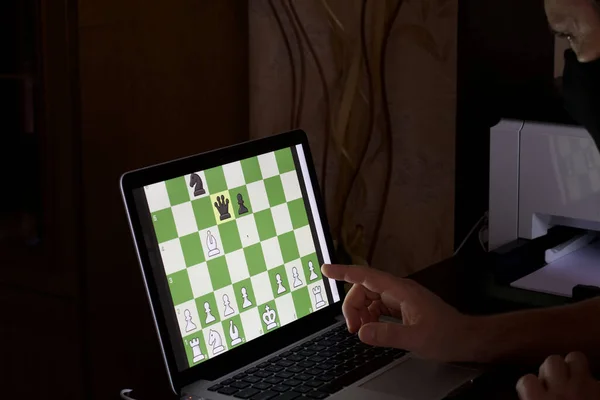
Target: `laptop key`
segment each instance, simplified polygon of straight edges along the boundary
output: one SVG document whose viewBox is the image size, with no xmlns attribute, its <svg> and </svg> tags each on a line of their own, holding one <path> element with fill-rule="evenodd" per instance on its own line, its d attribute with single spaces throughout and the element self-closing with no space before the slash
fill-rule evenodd
<svg viewBox="0 0 600 400">
<path fill-rule="evenodd" d="M 256 367 L 263 369 L 261 368 L 265 368 L 271 364 L 268 362 L 264 362 L 260 364 Z"/>
<path fill-rule="evenodd" d="M 307 393 L 313 390 L 313 388 L 305 386 L 299 386 L 292 389 L 294 392 L 303 393 Z"/>
<path fill-rule="evenodd" d="M 312 361 L 318 363 L 325 361 L 326 359 L 325 357 L 317 356 L 313 356 L 309 358 L 309 361 Z"/>
<path fill-rule="evenodd" d="M 273 376 L 264 380 L 264 382 L 272 384 L 278 384 L 283 381 L 283 380 L 284 379 Z"/>
<path fill-rule="evenodd" d="M 260 390 L 264 390 L 268 389 L 273 385 L 265 382 L 259 382 L 254 384 L 253 383 L 253 387 Z"/>
<path fill-rule="evenodd" d="M 258 377 L 254 376 L 247 376 L 243 378 L 242 381 L 247 382 L 253 384 L 261 381 L 262 380 Z"/>
<path fill-rule="evenodd" d="M 301 394 L 300 393 L 292 392 L 287 392 L 281 394 L 272 400 L 293 400 L 301 396 Z"/>
<path fill-rule="evenodd" d="M 219 393 L 227 395 L 231 395 L 239 391 L 240 390 L 232 387 L 225 387 L 217 391 Z"/>
<path fill-rule="evenodd" d="M 297 353 L 297 354 L 301 356 L 307 357 L 311 357 L 311 356 L 315 355 L 315 353 L 314 351 L 304 350 Z"/>
<path fill-rule="evenodd" d="M 284 371 L 276 374 L 275 376 L 286 379 L 293 377 L 294 375 L 293 373 L 285 371 Z"/>
<path fill-rule="evenodd" d="M 287 356 L 286 360 L 294 362 L 298 362 L 303 360 L 306 358 L 298 355 L 292 355 L 288 357 Z"/>
<path fill-rule="evenodd" d="M 251 374 L 252 374 L 259 371 L 259 368 L 253 367 L 245 371 L 246 373 Z"/>
<path fill-rule="evenodd" d="M 237 381 L 233 383 L 230 386 L 234 388 L 240 389 L 244 389 L 250 386 L 250 383 L 245 382 L 241 381 Z"/>
<path fill-rule="evenodd" d="M 234 394 L 234 397 L 244 399 L 249 399 L 259 393 L 260 393 L 260 390 L 253 388 L 248 388 Z"/>
<path fill-rule="evenodd" d="M 324 357 L 329 358 L 335 356 L 337 353 L 333 351 L 329 350 L 326 350 L 319 353 L 322 357 Z"/>
<path fill-rule="evenodd" d="M 273 373 L 271 372 L 262 370 L 255 373 L 254 376 L 255 376 L 262 378 L 267 378 L 273 375 Z"/>
<path fill-rule="evenodd" d="M 318 352 L 325 350 L 326 348 L 325 346 L 317 344 L 314 344 L 308 348 L 308 350 Z"/>
<path fill-rule="evenodd" d="M 282 367 L 275 365 L 270 365 L 263 370 L 267 371 L 274 372 L 274 373 L 282 371 L 283 369 Z"/>
<path fill-rule="evenodd" d="M 287 351 L 282 353 L 281 352 L 280 357 L 286 358 L 292 355 L 292 352 L 291 351 Z"/>
<path fill-rule="evenodd" d="M 281 393 L 286 392 L 291 388 L 283 385 L 276 385 L 271 388 L 272 391 L 281 392 Z"/>
<path fill-rule="evenodd" d="M 294 377 L 294 378 L 298 380 L 305 381 L 307 381 L 313 379 L 313 376 L 306 374 L 299 374 Z"/>
<path fill-rule="evenodd" d="M 221 385 L 226 386 L 230 385 L 231 384 L 236 381 L 233 379 L 227 379 L 223 381 L 222 380 Z"/>
<path fill-rule="evenodd" d="M 314 362 L 308 361 L 302 361 L 297 364 L 297 365 L 301 367 L 308 368 L 310 368 L 314 366 L 315 364 Z"/>
<path fill-rule="evenodd" d="M 336 379 L 331 382 L 333 384 L 340 385 L 345 387 L 367 376 L 381 368 L 390 363 L 394 360 L 392 356 L 384 356 L 377 358 L 370 362 L 359 367 Z"/>
<path fill-rule="evenodd" d="M 306 375 L 307 374 L 315 376 L 320 375 L 324 372 L 322 370 L 314 368 L 313 368 L 305 371 Z"/>
<path fill-rule="evenodd" d="M 276 356 L 274 357 L 273 357 L 266 361 L 269 363 L 272 364 L 279 362 L 281 359 L 280 357 Z"/>
<path fill-rule="evenodd" d="M 324 383 L 324 382 L 316 380 L 312 380 L 304 383 L 305 386 L 308 386 L 313 388 L 317 388 L 323 385 Z"/>
<path fill-rule="evenodd" d="M 324 374 L 316 377 L 316 379 L 320 380 L 324 382 L 329 382 L 334 380 L 335 378 L 335 376 L 330 374 Z"/>
<path fill-rule="evenodd" d="M 295 365 L 286 369 L 286 371 L 294 373 L 299 373 L 305 370 L 305 368 L 300 367 L 296 365 Z"/>
<path fill-rule="evenodd" d="M 209 391 L 217 391 L 223 387 L 223 386 L 219 384 L 215 384 L 217 385 L 214 385 L 208 388 Z"/>
<path fill-rule="evenodd" d="M 277 392 L 272 391 L 268 390 L 270 391 L 265 391 L 261 393 L 259 393 L 252 397 L 251 400 L 269 400 L 275 397 L 280 394 Z"/>
<path fill-rule="evenodd" d="M 289 367 L 295 364 L 294 363 L 294 362 L 287 360 L 282 360 L 276 363 L 278 364 L 276 365 L 284 367 Z"/>
<path fill-rule="evenodd" d="M 306 395 L 307 397 L 317 399 L 323 399 L 329 397 L 329 394 L 317 391 L 315 392 L 311 392 Z"/>
<path fill-rule="evenodd" d="M 302 381 L 294 379 L 289 379 L 285 381 L 284 380 L 283 385 L 293 387 L 298 386 L 302 384 Z"/>
<path fill-rule="evenodd" d="M 232 378 L 238 380 L 239 380 L 243 379 L 246 375 L 245 373 L 241 373 L 236 375 Z"/>
</svg>

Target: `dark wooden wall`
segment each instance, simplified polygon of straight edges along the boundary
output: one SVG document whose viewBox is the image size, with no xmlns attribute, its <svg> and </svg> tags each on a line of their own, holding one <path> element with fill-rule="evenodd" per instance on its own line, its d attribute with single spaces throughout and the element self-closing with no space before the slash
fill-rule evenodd
<svg viewBox="0 0 600 400">
<path fill-rule="evenodd" d="M 145 2 L 130 0 L 40 0 L 40 29 L 43 77 L 39 119 L 42 129 L 45 200 L 47 245 L 36 252 L 30 251 L 25 257 L 1 250 L 0 257 L 3 266 L 0 281 L 0 353 L 3 388 L 2 397 L 16 397 L 19 393 L 39 397 L 70 399 L 117 399 L 120 388 L 134 388 L 136 398 L 170 398 L 171 394 L 128 228 L 119 190 L 119 176 L 127 170 L 231 144 L 248 139 L 248 80 L 247 3 L 239 0 L 184 0 L 176 2 Z"/>
</svg>

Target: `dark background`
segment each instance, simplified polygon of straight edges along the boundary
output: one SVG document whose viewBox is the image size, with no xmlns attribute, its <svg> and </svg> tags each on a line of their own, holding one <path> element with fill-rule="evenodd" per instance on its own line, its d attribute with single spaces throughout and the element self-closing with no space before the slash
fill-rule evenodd
<svg viewBox="0 0 600 400">
<path fill-rule="evenodd" d="M 121 388 L 132 387 L 140 400 L 171 397 L 117 186 L 121 172 L 242 141 L 248 137 L 248 71 L 247 2 L 238 0 L 159 2 L 108 0 L 3 0 L 0 4 L 0 169 L 2 176 L 0 212 L 0 387 L 2 398 L 21 396 L 68 399 L 116 399 Z M 487 208 L 489 128 L 502 117 L 567 122 L 556 94 L 553 81 L 554 43 L 544 16 L 542 2 L 463 0 L 459 2 L 457 159 L 456 172 L 456 239 L 459 243 Z"/>
</svg>

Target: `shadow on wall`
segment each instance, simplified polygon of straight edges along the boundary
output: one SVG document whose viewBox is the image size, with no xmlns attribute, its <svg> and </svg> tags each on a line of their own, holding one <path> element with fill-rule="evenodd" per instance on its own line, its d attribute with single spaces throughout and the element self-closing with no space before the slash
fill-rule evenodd
<svg viewBox="0 0 600 400">
<path fill-rule="evenodd" d="M 413 272 L 452 254 L 453 240 L 455 112 L 456 104 L 456 42 L 457 0 L 316 0 L 297 2 L 290 0 L 261 0 L 250 2 L 250 115 L 252 136 L 261 136 L 295 128 L 304 129 L 309 135 L 329 216 L 341 262 L 369 265 L 403 275 Z"/>
</svg>

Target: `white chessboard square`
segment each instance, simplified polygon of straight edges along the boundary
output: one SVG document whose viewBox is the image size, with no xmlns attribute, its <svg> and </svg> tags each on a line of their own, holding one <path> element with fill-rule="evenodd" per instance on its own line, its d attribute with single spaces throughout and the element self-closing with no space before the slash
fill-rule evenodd
<svg viewBox="0 0 600 400">
<path fill-rule="evenodd" d="M 187 268 L 188 275 L 194 298 L 201 297 L 213 291 L 213 288 L 207 264 L 206 263 L 202 263 L 197 265 Z"/>
<path fill-rule="evenodd" d="M 189 195 L 191 200 L 202 198 L 210 195 L 206 182 L 207 182 L 205 176 L 204 171 L 199 171 L 191 174 L 185 175 L 184 178 Z M 194 186 L 190 186 L 191 182 L 191 178 L 194 173 L 199 176 L 201 181 L 202 187 L 205 193 L 203 194 L 195 195 L 196 186 L 200 189 L 200 185 L 196 183 Z"/>
<path fill-rule="evenodd" d="M 254 182 L 247 185 L 248 194 L 252 207 L 254 213 L 264 210 L 270 207 L 270 206 L 265 186 L 264 181 L 260 181 Z"/>
<path fill-rule="evenodd" d="M 289 210 L 287 203 L 285 203 L 271 208 L 271 211 L 277 235 L 281 235 L 292 231 L 293 227 Z"/>
<path fill-rule="evenodd" d="M 302 196 L 300 185 L 296 171 L 291 171 L 281 175 L 281 179 L 284 192 L 285 196 L 287 202 L 301 198 Z"/>
<path fill-rule="evenodd" d="M 193 210 L 191 202 L 188 202 L 172 207 L 172 212 L 175 223 L 179 237 L 185 236 L 193 233 L 198 232 L 198 229 L 195 216 Z"/>
<path fill-rule="evenodd" d="M 160 182 L 155 184 L 149 185 L 145 187 L 145 193 L 149 209 L 151 213 L 165 209 L 171 206 L 165 182 Z"/>
<path fill-rule="evenodd" d="M 227 189 L 232 189 L 240 187 L 245 185 L 245 180 L 240 160 L 232 163 L 224 165 L 223 168 L 224 175 L 227 185 Z"/>
<path fill-rule="evenodd" d="M 280 266 L 284 264 L 283 258 L 280 246 L 277 237 L 275 237 L 262 242 L 261 241 L 261 245 L 267 269 L 269 270 Z"/>
<path fill-rule="evenodd" d="M 218 227 L 214 226 L 215 227 L 208 228 L 200 231 L 200 239 L 206 260 L 212 260 L 224 255 L 224 251 L 222 241 L 220 237 L 220 233 Z M 216 239 L 217 243 L 216 244 L 216 250 L 212 253 L 210 249 L 208 247 L 208 242 L 207 240 L 208 236 L 208 232 L 210 232 L 212 236 Z M 210 254 L 214 255 L 208 255 Z"/>
<path fill-rule="evenodd" d="M 322 309 L 326 307 L 328 303 L 327 295 L 325 287 L 325 282 L 322 280 L 320 280 L 308 285 L 309 296 L 311 300 L 311 303 L 313 311 L 317 311 Z M 319 305 L 317 305 L 315 293 L 314 292 L 315 288 L 320 288 L 321 292 L 321 296 L 323 303 Z"/>
<path fill-rule="evenodd" d="M 159 248 L 164 268 L 166 275 L 170 275 L 171 274 L 185 269 L 186 265 L 185 260 L 179 238 L 178 238 L 162 243 L 159 246 Z"/>
<path fill-rule="evenodd" d="M 247 342 L 258 337 L 262 335 L 262 328 L 261 317 L 259 314 L 258 308 L 256 307 L 244 312 L 240 316 L 241 321 L 246 341 Z"/>
<path fill-rule="evenodd" d="M 252 276 L 251 279 L 252 284 L 256 302 L 256 305 L 261 305 L 265 303 L 274 299 L 273 291 L 271 285 L 268 272 L 264 272 Z"/>
<path fill-rule="evenodd" d="M 225 335 L 221 324 L 217 323 L 203 330 L 203 334 L 209 358 L 220 355 L 226 352 L 228 348 L 227 342 L 227 338 Z M 216 354 L 213 347 L 209 344 L 211 330 L 217 333 L 221 339 L 221 343 L 224 349 L 220 352 Z"/>
<path fill-rule="evenodd" d="M 189 301 L 175 306 L 176 317 L 178 321 L 182 338 L 183 337 L 198 332 L 202 329 L 201 322 L 197 310 L 195 300 L 191 300 Z M 188 312 L 191 319 L 188 323 L 186 316 Z"/>
<path fill-rule="evenodd" d="M 263 179 L 266 179 L 275 176 L 279 175 L 279 170 L 274 151 L 269 153 L 263 154 L 258 156 L 258 160 L 262 175 Z"/>
<path fill-rule="evenodd" d="M 294 231 L 295 236 L 299 252 L 301 257 L 303 257 L 315 253 L 314 239 L 313 238 L 309 224 L 306 226 L 301 228 Z"/>
<path fill-rule="evenodd" d="M 249 278 L 249 272 L 244 252 L 242 249 L 234 252 L 225 255 L 228 268 L 232 283 L 236 283 L 245 279 Z"/>
<path fill-rule="evenodd" d="M 276 306 L 279 316 L 280 326 L 284 326 L 296 320 L 297 318 L 295 307 L 293 300 L 292 294 L 291 293 L 275 299 Z"/>
<path fill-rule="evenodd" d="M 305 277 L 305 273 L 304 273 L 302 264 L 300 258 L 289 263 L 285 264 L 285 268 L 289 284 L 292 291 L 305 287 L 307 283 Z M 297 278 L 294 277 L 294 267 L 297 272 Z"/>
<path fill-rule="evenodd" d="M 216 291 L 215 292 L 215 300 L 218 311 L 221 321 L 228 319 L 239 313 L 234 290 L 232 285 L 230 285 Z M 229 314 L 225 316 L 226 308 L 225 303 L 227 300 L 229 303 L 229 307 L 227 311 Z"/>
<path fill-rule="evenodd" d="M 257 243 L 260 241 L 259 234 L 257 228 L 255 218 L 253 214 L 238 218 L 237 217 L 236 221 L 242 245 L 243 248 L 248 247 Z"/>
</svg>

